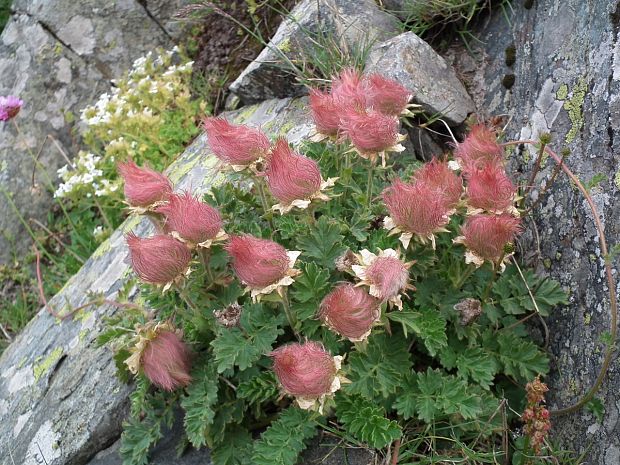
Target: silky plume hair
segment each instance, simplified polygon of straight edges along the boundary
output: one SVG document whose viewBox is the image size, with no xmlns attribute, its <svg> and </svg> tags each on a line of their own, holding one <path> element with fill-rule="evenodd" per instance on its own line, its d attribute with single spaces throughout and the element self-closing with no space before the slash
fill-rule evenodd
<svg viewBox="0 0 620 465">
<path fill-rule="evenodd" d="M 407 109 L 407 106 L 412 97 L 411 92 L 399 83 L 376 73 L 367 76 L 368 87 L 367 102 L 372 108 L 384 114 L 398 117 L 402 113 Z"/>
<path fill-rule="evenodd" d="M 203 120 L 203 127 L 208 137 L 208 143 L 212 151 L 220 160 L 233 165 L 248 165 L 262 157 L 266 156 L 270 147 L 270 143 L 267 137 L 261 130 L 244 125 L 238 125 L 232 124 L 223 118 L 215 117 L 208 117 Z"/>
<path fill-rule="evenodd" d="M 186 192 L 182 194 L 174 194 L 169 198 L 168 203 L 157 208 L 156 212 L 165 216 L 164 229 L 165 233 L 176 232 L 182 238 L 196 244 L 201 243 L 210 239 L 214 239 L 222 228 L 222 220 L 219 211 L 213 207 L 197 199 L 189 193 Z"/>
<path fill-rule="evenodd" d="M 378 297 L 382 300 L 387 300 L 396 297 L 401 291 L 407 287 L 409 276 L 409 271 L 405 263 L 395 257 L 387 256 L 379 256 L 368 266 L 365 272 L 366 280 L 377 288 L 381 294 Z"/>
<path fill-rule="evenodd" d="M 520 219 L 508 214 L 495 215 L 479 214 L 471 216 L 467 219 L 461 228 L 461 233 L 463 237 L 463 242 L 466 247 L 479 257 L 494 263 L 501 259 L 504 254 L 504 249 L 507 244 L 514 241 L 517 235 L 521 232 Z"/>
<path fill-rule="evenodd" d="M 414 173 L 413 178 L 414 182 L 418 183 L 422 183 L 430 187 L 437 189 L 443 196 L 445 200 L 447 208 L 452 209 L 456 208 L 461 198 L 463 191 L 463 180 L 460 176 L 450 169 L 447 162 L 434 158 Z"/>
<path fill-rule="evenodd" d="M 478 208 L 488 211 L 503 211 L 508 209 L 513 206 L 516 188 L 507 175 L 503 167 L 499 165 L 489 163 L 485 165 L 480 169 L 472 170 L 466 173 L 467 187 L 467 202 L 471 207 Z"/>
<path fill-rule="evenodd" d="M 367 291 L 362 288 L 349 283 L 343 283 L 335 287 L 321 302 L 318 315 L 321 320 L 335 332 L 345 337 L 353 339 L 359 339 L 369 332 L 372 326 L 379 316 L 379 311 L 380 301 L 370 295 Z"/>
<path fill-rule="evenodd" d="M 477 169 L 486 164 L 503 164 L 503 148 L 498 144 L 496 132 L 482 124 L 473 126 L 463 142 L 456 144 L 454 152 L 454 156 L 460 163 L 464 172 Z"/>
<path fill-rule="evenodd" d="M 284 247 L 270 240 L 257 238 L 250 235 L 240 235 L 231 237 L 225 249 L 232 259 L 232 267 L 239 279 L 245 284 L 255 288 L 263 288 L 275 283 L 284 277 L 289 267 L 289 258 Z"/>
<path fill-rule="evenodd" d="M 141 238 L 130 232 L 125 238 L 129 249 L 129 260 L 134 271 L 143 282 L 159 285 L 166 285 L 185 273 L 189 266 L 191 259 L 191 253 L 187 246 L 172 236 L 161 234 L 146 238 Z"/>
<path fill-rule="evenodd" d="M 359 112 L 350 106 L 344 114 L 341 123 L 342 131 L 344 136 L 349 138 L 351 142 L 360 152 L 365 153 L 380 152 L 388 149 L 398 144 L 399 140 L 399 121 L 397 117 L 383 114 L 375 110 L 368 110 L 364 112 Z"/>
<path fill-rule="evenodd" d="M 158 202 L 165 201 L 169 198 L 172 193 L 172 184 L 168 178 L 163 174 L 146 167 L 138 167 L 131 159 L 123 163 L 118 163 L 117 168 L 119 173 L 124 180 L 124 192 L 125 198 L 128 204 L 133 207 L 148 207 Z"/>
<path fill-rule="evenodd" d="M 184 387 L 190 384 L 191 380 L 190 371 L 191 366 L 190 359 L 190 353 L 187 346 L 175 332 L 166 330 L 162 330 L 151 340 L 147 342 L 141 358 L 141 365 L 145 375 L 153 384 L 167 391 L 172 391 L 180 387 Z"/>
</svg>

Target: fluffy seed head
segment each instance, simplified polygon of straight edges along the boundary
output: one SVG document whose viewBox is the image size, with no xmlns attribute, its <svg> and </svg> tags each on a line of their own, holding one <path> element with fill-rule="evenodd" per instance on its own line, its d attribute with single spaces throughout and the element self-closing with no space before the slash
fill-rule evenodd
<svg viewBox="0 0 620 465">
<path fill-rule="evenodd" d="M 187 192 L 180 194 L 174 194 L 170 196 L 168 203 L 157 208 L 156 212 L 165 215 L 164 231 L 168 233 L 175 232 L 182 238 L 196 244 L 215 238 L 222 227 L 222 220 L 220 214 L 216 209 L 205 203 L 200 201 Z"/>
<path fill-rule="evenodd" d="M 344 135 L 348 137 L 356 148 L 362 153 L 377 153 L 388 149 L 398 144 L 399 140 L 399 121 L 397 117 L 385 115 L 375 110 L 369 110 L 365 112 L 358 112 L 351 108 L 347 108 L 341 122 Z"/>
<path fill-rule="evenodd" d="M 358 340 L 368 333 L 379 315 L 379 308 L 380 302 L 369 294 L 362 288 L 349 283 L 344 283 L 337 286 L 324 298 L 319 307 L 319 318 L 333 330 L 337 333 L 353 340 Z"/>
<path fill-rule="evenodd" d="M 270 355 L 273 359 L 273 369 L 285 392 L 293 396 L 312 397 L 317 397 L 331 392 L 331 387 L 337 372 L 333 357 L 317 342 L 309 341 L 303 344 L 294 343 L 283 346 L 273 351 Z"/>
<path fill-rule="evenodd" d="M 413 179 L 418 183 L 422 183 L 429 187 L 437 189 L 444 197 L 447 206 L 450 210 L 456 207 L 461 197 L 463 189 L 463 185 L 462 178 L 449 168 L 447 161 L 441 161 L 435 158 L 427 163 L 413 175 Z"/>
<path fill-rule="evenodd" d="M 153 284 L 162 285 L 168 284 L 185 273 L 191 260 L 191 252 L 184 244 L 171 236 L 161 234 L 146 238 L 140 238 L 130 232 L 126 237 L 129 250 L 129 260 L 134 271 L 142 281 Z"/>
<path fill-rule="evenodd" d="M 285 139 L 278 139 L 273 149 L 265 170 L 270 191 L 277 200 L 284 204 L 289 204 L 295 200 L 307 199 L 320 190 L 322 180 L 320 171 L 317 162 L 293 151 Z"/>
<path fill-rule="evenodd" d="M 180 387 L 184 387 L 190 384 L 191 380 L 190 371 L 191 366 L 189 349 L 177 334 L 172 331 L 164 330 L 157 333 L 155 337 L 147 343 L 141 358 L 141 362 L 144 373 L 153 384 L 167 391 L 172 391 Z"/>
<path fill-rule="evenodd" d="M 464 171 L 467 171 L 478 168 L 482 165 L 490 163 L 495 164 L 501 164 L 503 154 L 503 150 L 497 142 L 497 136 L 493 130 L 482 124 L 479 124 L 472 127 L 469 134 L 462 143 L 457 144 L 454 153 L 455 158 L 459 159 Z"/>
<path fill-rule="evenodd" d="M 312 116 L 318 132 L 330 136 L 338 136 L 341 116 L 341 107 L 331 94 L 317 89 L 311 89 L 309 95 L 309 102 Z"/>
<path fill-rule="evenodd" d="M 409 232 L 426 238 L 445 226 L 449 220 L 448 214 L 449 210 L 443 197 L 433 188 L 424 183 L 417 183 L 411 184 L 403 182 L 397 178 L 392 184 L 383 191 L 383 200 L 395 224 L 404 232 Z"/>
<path fill-rule="evenodd" d="M 229 164 L 242 166 L 248 165 L 267 154 L 270 146 L 270 142 L 264 133 L 258 129 L 249 127 L 244 125 L 235 125 L 222 118 L 208 117 L 203 120 L 203 127 L 207 134 L 209 145 L 216 156 L 221 160 Z"/>
<path fill-rule="evenodd" d="M 168 178 L 162 174 L 149 168 L 139 168 L 131 159 L 124 163 L 118 163 L 117 168 L 124 181 L 124 193 L 127 203 L 133 207 L 148 207 L 158 202 L 168 200 L 172 192 L 172 185 Z"/>
<path fill-rule="evenodd" d="M 290 262 L 285 248 L 273 241 L 259 238 L 249 235 L 232 236 L 225 249 L 232 258 L 232 266 L 239 279 L 248 286 L 255 288 L 263 288 L 275 283 L 285 276 Z"/>
<path fill-rule="evenodd" d="M 389 256 L 379 256 L 369 265 L 365 272 L 367 281 L 378 289 L 380 294 L 378 297 L 382 300 L 387 300 L 395 297 L 408 285 L 409 272 L 405 263 L 395 257 Z"/>
<path fill-rule="evenodd" d="M 386 115 L 399 116 L 402 112 L 406 110 L 408 104 L 412 96 L 411 92 L 399 83 L 391 79 L 385 77 L 379 74 L 372 74 L 367 76 L 368 88 L 368 104 L 376 110 Z"/>
<path fill-rule="evenodd" d="M 502 211 L 508 209 L 513 205 L 516 192 L 516 188 L 512 182 L 508 177 L 503 167 L 499 165 L 491 164 L 487 164 L 480 169 L 469 171 L 466 177 L 468 182 L 467 191 L 468 204 L 473 207 L 489 211 Z"/>
<path fill-rule="evenodd" d="M 346 68 L 339 75 L 332 80 L 331 94 L 336 102 L 344 106 L 351 107 L 357 111 L 362 111 L 367 107 L 368 84 L 359 71 L 352 68 Z"/>
<path fill-rule="evenodd" d="M 0 96 L 0 121 L 7 121 L 15 117 L 19 112 L 23 104 L 23 101 L 17 97 L 10 95 L 8 96 Z"/>
<path fill-rule="evenodd" d="M 476 255 L 481 258 L 496 263 L 504 254 L 504 247 L 515 239 L 518 233 L 521 231 L 519 219 L 508 214 L 494 215 L 478 214 L 468 218 L 461 229 L 464 245 Z"/>
</svg>

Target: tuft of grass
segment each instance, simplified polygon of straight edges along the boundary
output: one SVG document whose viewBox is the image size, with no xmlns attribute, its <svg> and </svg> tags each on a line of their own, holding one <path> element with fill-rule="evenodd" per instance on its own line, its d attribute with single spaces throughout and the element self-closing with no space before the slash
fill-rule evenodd
<svg viewBox="0 0 620 465">
<path fill-rule="evenodd" d="M 12 0 L 0 0 L 0 33 L 3 30 L 10 16 L 10 11 L 12 4 Z"/>
</svg>

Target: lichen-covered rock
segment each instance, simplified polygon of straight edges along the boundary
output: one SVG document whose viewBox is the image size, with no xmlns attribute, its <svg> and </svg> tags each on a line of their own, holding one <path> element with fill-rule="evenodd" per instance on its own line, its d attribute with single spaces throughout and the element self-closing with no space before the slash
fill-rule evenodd
<svg viewBox="0 0 620 465">
<path fill-rule="evenodd" d="M 476 52 L 480 59 L 479 71 L 473 83 L 478 106 L 489 115 L 507 115 L 507 139 L 536 138 L 542 133 L 551 132 L 555 149 L 567 146 L 572 152 L 565 162 L 584 183 L 598 174 L 604 175 L 602 182 L 590 190 L 611 247 L 620 242 L 620 183 L 614 180 L 620 170 L 620 78 L 619 3 L 605 0 L 586 2 L 578 0 L 538 0 L 534 2 L 513 2 L 514 12 L 507 22 L 501 11 L 496 11 L 481 32 L 482 47 Z M 609 296 L 604 273 L 604 259 L 601 255 L 592 214 L 583 198 L 562 174 L 534 213 L 538 234 L 523 243 L 524 255 L 539 265 L 541 272 L 550 274 L 570 290 L 570 305 L 556 311 L 549 320 L 550 340 L 549 350 L 553 356 L 548 398 L 551 410 L 569 406 L 580 399 L 594 383 L 600 369 L 605 349 L 601 337 L 610 330 Z M 564 448 L 586 454 L 582 462 L 588 465 L 617 465 L 620 461 L 620 402 L 620 360 L 615 356 L 598 396 L 606 409 L 601 423 L 586 408 L 565 416 L 553 417 L 553 436 Z M 523 169 L 525 183 L 536 159 L 536 150 L 532 146 L 514 151 L 513 161 Z M 554 163 L 549 159 L 544 165 L 543 174 L 535 185 L 534 196 L 539 196 L 541 185 L 550 178 Z M 618 280 L 618 262 L 617 256 L 611 262 Z M 508 90 L 506 76 L 515 76 L 513 85 Z"/>
<path fill-rule="evenodd" d="M 302 63 L 326 46 L 328 42 L 321 43 L 321 40 L 339 43 L 343 50 L 354 51 L 397 34 L 399 30 L 397 18 L 380 10 L 373 0 L 303 0 L 296 6 L 282 23 L 271 40 L 259 55 L 230 86 L 230 90 L 246 104 L 276 97 L 279 98 L 302 95 L 306 90 L 297 82 L 289 65 L 292 61 L 299 67 L 303 67 Z"/>
<path fill-rule="evenodd" d="M 424 41 L 412 32 L 406 32 L 376 45 L 372 50 L 368 58 L 365 71 L 370 72 L 378 72 L 397 81 L 413 92 L 413 102 L 420 104 L 428 115 L 441 114 L 446 122 L 453 126 L 460 125 L 475 108 L 474 103 L 463 85 L 459 80 L 453 68 Z"/>
<path fill-rule="evenodd" d="M 97 348 L 95 340 L 102 329 L 104 318 L 123 310 L 107 305 L 86 307 L 71 318 L 61 321 L 42 309 L 0 358 L 0 465 L 24 464 L 65 465 L 83 463 L 118 438 L 130 388 L 117 380 L 111 352 L 107 347 Z M 131 277 L 129 266 L 125 261 L 127 250 L 123 235 L 131 229 L 142 235 L 149 232 L 150 222 L 131 216 L 95 253 L 82 268 L 49 303 L 58 312 L 67 311 L 67 304 L 74 308 L 89 302 L 94 294 L 102 295 L 107 299 L 114 299 Z M 300 143 L 312 130 L 304 100 L 274 100 L 227 115 L 236 122 L 260 126 L 273 137 L 284 134 L 292 143 Z M 206 147 L 206 136 L 200 136 L 168 170 L 170 178 L 178 189 L 193 187 L 195 193 L 203 193 L 222 178 L 214 168 L 218 161 Z"/>
<path fill-rule="evenodd" d="M 56 169 L 66 163 L 59 149 L 48 136 L 52 136 L 64 152 L 70 157 L 77 152 L 75 137 L 72 132 L 80 110 L 94 101 L 98 95 L 109 89 L 111 79 L 118 77 L 129 68 L 134 60 L 159 46 L 169 48 L 173 46 L 173 32 L 163 25 L 178 8 L 190 0 L 154 1 L 123 0 L 114 2 L 59 0 L 16 0 L 12 7 L 14 12 L 0 37 L 0 95 L 17 95 L 24 101 L 24 107 L 16 119 L 21 129 L 20 135 L 12 123 L 0 123 L 0 263 L 8 259 L 14 248 L 21 252 L 28 247 L 27 234 L 4 194 L 11 195 L 16 206 L 26 220 L 32 217 L 43 221 L 47 216 L 52 200 L 47 188 L 50 183 L 37 169 L 36 186 L 32 186 L 33 158 L 41 149 L 39 161 L 51 179 L 56 179 Z"/>
</svg>

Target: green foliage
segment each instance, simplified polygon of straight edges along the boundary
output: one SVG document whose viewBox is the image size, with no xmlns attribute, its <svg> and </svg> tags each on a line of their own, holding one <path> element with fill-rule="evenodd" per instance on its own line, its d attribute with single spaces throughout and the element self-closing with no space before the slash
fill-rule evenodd
<svg viewBox="0 0 620 465">
<path fill-rule="evenodd" d="M 337 397 L 337 407 L 336 414 L 338 419 L 344 426 L 347 432 L 357 439 L 369 445 L 374 448 L 380 449 L 389 445 L 395 440 L 401 437 L 402 433 L 401 429 L 397 422 L 386 418 L 386 413 L 384 409 L 359 396 L 355 396 L 347 397 L 343 395 Z"/>
<path fill-rule="evenodd" d="M 423 340 L 424 344 L 430 355 L 435 356 L 438 351 L 447 345 L 446 326 L 446 321 L 436 310 L 423 310 L 417 312 L 409 311 L 395 312 L 388 314 L 388 318 L 402 324 L 405 337 L 407 337 L 407 330 L 411 331 L 417 336 Z"/>
<path fill-rule="evenodd" d="M 386 398 L 396 393 L 404 378 L 405 374 L 411 365 L 410 355 L 407 350 L 406 340 L 402 336 L 394 335 L 389 337 L 385 334 L 375 334 L 370 337 L 365 352 L 359 351 L 352 352 L 349 361 L 350 378 L 352 382 L 348 387 L 349 392 L 361 395 L 367 399 L 372 400 L 376 398 Z"/>
<path fill-rule="evenodd" d="M 187 395 L 181 399 L 181 406 L 185 412 L 184 421 L 185 431 L 190 442 L 196 449 L 206 444 L 206 435 L 209 426 L 213 421 L 215 413 L 214 406 L 218 398 L 218 377 L 213 363 L 209 363 L 200 367 L 199 369 L 192 373 L 193 383 L 187 390 Z"/>
<path fill-rule="evenodd" d="M 280 321 L 274 317 L 262 304 L 249 304 L 244 307 L 241 318 L 241 328 L 220 328 L 216 337 L 211 343 L 214 353 L 217 372 L 221 373 L 235 366 L 242 370 L 247 369 L 264 354 L 270 352 L 277 336 L 284 332 L 279 326 Z"/>
<path fill-rule="evenodd" d="M 279 391 L 276 379 L 274 373 L 271 371 L 264 371 L 246 381 L 239 384 L 237 392 L 239 398 L 243 399 L 251 406 L 255 406 L 256 410 L 255 410 L 257 418 L 260 414 L 261 403 L 276 399 Z"/>
<path fill-rule="evenodd" d="M 547 357 L 539 351 L 538 347 L 530 341 L 522 339 L 512 333 L 506 332 L 500 332 L 496 337 L 498 348 L 498 360 L 502 365 L 504 373 L 522 382 L 531 380 L 540 374 L 546 374 L 549 370 L 549 361 Z"/>
<path fill-rule="evenodd" d="M 316 435 L 318 424 L 313 413 L 293 407 L 289 407 L 281 413 L 279 417 L 261 436 L 259 440 L 255 442 L 252 458 L 253 465 L 295 465 L 300 452 L 306 448 L 306 441 Z"/>
<path fill-rule="evenodd" d="M 331 269 L 335 268 L 335 261 L 344 251 L 342 244 L 343 237 L 340 233 L 340 228 L 338 222 L 323 216 L 315 223 L 317 224 L 307 229 L 307 233 L 298 237 L 297 242 L 298 250 L 303 250 L 302 259 L 309 257 L 317 259 L 317 263 L 323 267 Z"/>
<path fill-rule="evenodd" d="M 252 438 L 249 432 L 243 428 L 237 427 L 226 433 L 226 441 L 213 447 L 210 457 L 214 465 L 251 465 L 250 456 L 253 444 Z"/>
</svg>

